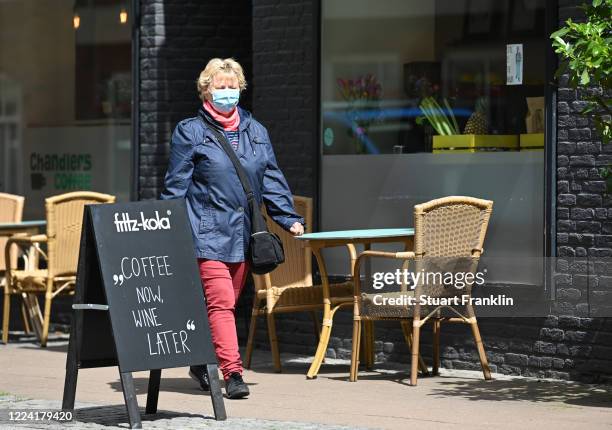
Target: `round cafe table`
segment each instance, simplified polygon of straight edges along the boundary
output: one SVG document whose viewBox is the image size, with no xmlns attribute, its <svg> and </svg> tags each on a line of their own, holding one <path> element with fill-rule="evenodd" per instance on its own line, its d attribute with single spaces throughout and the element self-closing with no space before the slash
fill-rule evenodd
<svg viewBox="0 0 612 430">
<path fill-rule="evenodd" d="M 403 243 L 406 250 L 412 250 L 414 245 L 414 228 L 391 228 L 389 229 L 369 229 L 330 231 L 305 234 L 294 238 L 308 243 L 317 261 L 321 277 L 323 301 L 323 321 L 317 349 L 314 359 L 307 374 L 308 379 L 316 378 L 326 352 L 330 337 L 334 314 L 341 306 L 354 306 L 354 301 L 343 298 L 331 298 L 330 293 L 329 281 L 325 262 L 320 251 L 324 248 L 343 246 L 347 246 L 350 254 L 350 272 L 352 277 L 358 276 L 354 271 L 357 254 L 355 245 L 362 244 L 365 250 L 369 250 L 372 243 Z M 365 350 L 365 361 L 368 368 L 372 367 L 374 362 L 373 333 L 371 322 L 364 322 Z M 366 279 L 370 278 L 371 268 L 366 262 Z"/>
<path fill-rule="evenodd" d="M 46 220 L 30 220 L 32 221 L 10 222 L 8 223 L 4 222 L 0 222 L 0 236 L 9 236 L 13 234 L 22 233 L 33 234 L 37 233 L 43 229 L 46 225 Z"/>
</svg>

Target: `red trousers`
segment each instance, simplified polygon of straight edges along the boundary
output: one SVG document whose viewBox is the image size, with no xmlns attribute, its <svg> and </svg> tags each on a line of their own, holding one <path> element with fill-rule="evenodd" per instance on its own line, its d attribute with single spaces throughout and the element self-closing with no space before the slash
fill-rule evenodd
<svg viewBox="0 0 612 430">
<path fill-rule="evenodd" d="M 243 262 L 237 263 L 227 263 L 215 260 L 197 259 L 202 283 L 207 303 L 207 309 L 213 343 L 220 369 L 226 381 L 233 372 L 242 374 L 243 368 L 239 352 L 235 318 L 235 307 L 246 280 L 248 269 L 247 263 Z"/>
</svg>

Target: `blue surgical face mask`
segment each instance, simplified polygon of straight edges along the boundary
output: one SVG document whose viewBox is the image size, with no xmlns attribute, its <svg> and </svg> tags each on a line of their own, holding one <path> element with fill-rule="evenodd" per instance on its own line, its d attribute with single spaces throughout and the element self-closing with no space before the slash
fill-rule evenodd
<svg viewBox="0 0 612 430">
<path fill-rule="evenodd" d="M 239 89 L 226 88 L 224 89 L 218 89 L 212 91 L 212 104 L 218 111 L 223 112 L 231 112 L 238 103 L 240 93 Z"/>
</svg>

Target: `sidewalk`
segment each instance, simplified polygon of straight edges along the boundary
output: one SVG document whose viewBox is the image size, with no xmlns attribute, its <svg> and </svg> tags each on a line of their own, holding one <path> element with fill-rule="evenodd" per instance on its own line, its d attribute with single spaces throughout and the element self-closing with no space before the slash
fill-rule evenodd
<svg viewBox="0 0 612 430">
<path fill-rule="evenodd" d="M 277 430 L 284 429 L 307 430 L 352 430 L 352 427 L 327 425 L 312 423 L 304 423 L 243 418 L 230 418 L 225 421 L 215 421 L 213 417 L 208 415 L 174 412 L 159 410 L 157 414 L 145 416 L 143 407 L 141 411 L 143 429 L 195 430 L 203 428 L 225 430 Z M 17 424 L 8 420 L 6 414 L 0 414 L 0 429 L 30 428 L 52 430 L 61 430 L 65 428 L 84 429 L 124 429 L 129 427 L 124 405 L 97 405 L 86 403 L 76 403 L 78 416 L 73 422 L 53 422 Z M 32 410 L 56 410 L 61 408 L 61 401 L 51 400 L 39 400 L 25 399 L 10 395 L 0 395 L 0 411 L 9 409 L 25 411 Z"/>
<path fill-rule="evenodd" d="M 284 372 L 278 375 L 272 371 L 271 356 L 268 351 L 255 351 L 253 369 L 245 372 L 245 381 L 249 384 L 252 395 L 246 400 L 225 400 L 229 421 L 217 422 L 210 418 L 213 410 L 209 397 L 197 389 L 184 368 L 163 370 L 158 414 L 153 417 L 143 417 L 143 428 L 280 429 L 335 429 L 350 428 L 393 429 L 420 428 L 443 429 L 469 426 L 476 429 L 595 429 L 612 427 L 612 387 L 539 380 L 495 375 L 496 380 L 485 382 L 478 372 L 442 370 L 442 377 L 420 378 L 418 387 L 409 387 L 405 368 L 389 366 L 370 372 L 360 372 L 360 381 L 348 383 L 348 362 L 344 360 L 327 360 L 317 380 L 306 380 L 305 376 L 310 358 L 282 354 Z M 0 408 L 59 408 L 62 395 L 67 341 L 55 341 L 44 350 L 32 343 L 12 343 L 0 346 Z M 127 422 L 117 368 L 82 369 L 79 373 L 77 393 L 77 423 L 55 427 L 41 424 L 31 425 L 27 428 L 126 428 Z M 145 406 L 148 372 L 134 373 L 139 405 Z M 0 428 L 16 428 L 15 425 L 0 424 Z"/>
</svg>

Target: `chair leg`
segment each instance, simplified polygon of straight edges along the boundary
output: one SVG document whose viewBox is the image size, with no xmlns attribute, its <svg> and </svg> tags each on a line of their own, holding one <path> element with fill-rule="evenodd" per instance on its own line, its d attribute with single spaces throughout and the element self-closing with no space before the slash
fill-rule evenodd
<svg viewBox="0 0 612 430">
<path fill-rule="evenodd" d="M 410 386 L 417 386 L 417 378 L 419 363 L 419 356 L 420 358 L 419 350 L 420 328 L 419 326 L 413 326 L 412 346 L 411 361 Z"/>
<path fill-rule="evenodd" d="M 247 343 L 245 354 L 245 368 L 250 370 L 254 342 L 254 338 L 256 330 L 257 319 L 258 315 L 256 307 L 252 311 L 252 315 L 250 321 L 249 327 L 249 331 Z"/>
<path fill-rule="evenodd" d="M 38 299 L 35 294 L 30 294 L 22 293 L 22 297 L 29 320 L 31 323 L 31 327 L 34 331 L 35 334 L 38 339 L 41 339 L 42 335 L 43 321 L 43 316 L 39 304 Z"/>
<path fill-rule="evenodd" d="M 374 342 L 375 338 L 374 333 L 374 321 L 368 320 L 370 321 L 366 321 L 367 333 L 367 342 L 368 342 L 366 367 L 369 371 L 374 367 L 375 359 L 375 346 Z"/>
<path fill-rule="evenodd" d="M 363 363 L 365 364 L 365 368 L 369 370 L 371 369 L 370 358 L 371 360 L 371 354 L 370 329 L 371 327 L 368 320 L 363 320 L 361 324 L 362 324 L 361 330 L 363 331 L 363 342 L 359 341 L 362 349 L 362 355 Z"/>
<path fill-rule="evenodd" d="M 490 380 L 492 379 L 489 365 L 484 348 L 477 323 L 475 317 L 470 324 L 479 356 L 485 380 Z"/>
<path fill-rule="evenodd" d="M 359 350 L 358 348 L 359 358 L 359 363 L 366 363 L 367 358 L 367 347 L 368 343 L 366 341 L 362 342 L 360 340 L 359 345 Z M 364 338 L 366 335 L 366 330 L 365 321 L 361 319 L 360 324 L 359 333 L 363 333 Z"/>
<path fill-rule="evenodd" d="M 409 321 L 405 320 L 401 320 L 400 322 L 405 341 L 407 345 L 410 350 L 412 349 L 412 334 L 409 325 Z M 419 353 L 419 369 L 424 376 L 429 376 L 429 371 L 421 355 Z"/>
<path fill-rule="evenodd" d="M 314 379 L 317 375 L 321 365 L 324 360 L 331 333 L 333 314 L 335 313 L 327 309 L 324 309 L 322 328 L 320 339 L 311 365 L 306 375 L 307 379 Z"/>
<path fill-rule="evenodd" d="M 317 344 L 320 339 L 321 327 L 318 317 L 315 311 L 311 311 L 311 317 L 313 322 L 313 326 L 315 334 L 316 340 L 317 338 Z"/>
<path fill-rule="evenodd" d="M 438 319 L 433 319 L 433 354 L 432 375 L 439 375 L 440 359 L 440 335 L 441 321 Z"/>
<path fill-rule="evenodd" d="M 363 335 L 363 339 L 360 339 L 359 345 L 360 349 L 358 351 L 360 355 L 360 363 L 364 363 L 366 370 L 370 370 L 373 368 L 374 358 L 373 360 L 374 352 L 374 346 L 372 340 L 372 322 L 367 320 L 362 320 L 360 324 L 359 333 Z"/>
<path fill-rule="evenodd" d="M 353 337 L 352 341 L 351 362 L 350 374 L 349 381 L 356 382 L 358 378 L 359 354 L 360 350 L 361 330 L 361 321 L 354 318 L 353 325 Z"/>
<path fill-rule="evenodd" d="M 317 343 L 318 344 L 320 340 L 321 330 L 321 325 L 318 318 L 316 311 L 312 311 L 311 313 L 311 317 L 313 321 L 313 328 L 314 330 Z M 321 363 L 325 363 L 325 357 L 324 356 Z"/>
<path fill-rule="evenodd" d="M 45 296 L 45 304 L 43 320 L 43 328 L 41 338 L 41 346 L 46 347 L 47 342 L 48 338 L 50 321 L 51 306 L 52 298 L 51 292 L 48 291 Z"/>
<path fill-rule="evenodd" d="M 29 321 L 29 318 L 26 309 L 25 303 L 22 299 L 21 304 L 21 306 L 20 306 L 22 318 L 24 326 L 24 330 L 27 335 L 31 334 L 31 329 Z"/>
<path fill-rule="evenodd" d="M 267 313 L 267 320 L 269 337 L 272 355 L 273 355 L 274 367 L 275 372 L 281 372 L 281 364 L 279 351 L 278 347 L 278 343 L 275 326 L 275 321 L 273 313 Z"/>
<path fill-rule="evenodd" d="M 6 345 L 8 342 L 9 321 L 10 305 L 10 295 L 8 287 L 9 286 L 5 286 L 4 291 L 3 317 L 2 330 L 2 342 Z"/>
</svg>

